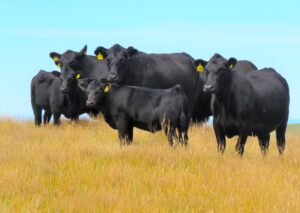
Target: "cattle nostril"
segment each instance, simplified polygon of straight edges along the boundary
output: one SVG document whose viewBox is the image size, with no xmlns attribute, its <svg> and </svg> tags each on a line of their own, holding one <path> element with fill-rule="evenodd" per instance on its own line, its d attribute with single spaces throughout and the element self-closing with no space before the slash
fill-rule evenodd
<svg viewBox="0 0 300 213">
<path fill-rule="evenodd" d="M 112 74 L 108 76 L 107 80 L 109 81 L 113 81 L 117 79 L 117 75 L 116 74 Z"/>
<path fill-rule="evenodd" d="M 87 106 L 93 106 L 94 105 L 94 101 L 89 101 L 89 99 L 86 103 Z"/>
<path fill-rule="evenodd" d="M 206 92 L 213 92 L 213 90 L 214 90 L 212 85 L 204 85 L 203 91 Z"/>
<path fill-rule="evenodd" d="M 67 92 L 67 88 L 66 87 L 62 87 L 60 88 L 61 92 Z"/>
</svg>

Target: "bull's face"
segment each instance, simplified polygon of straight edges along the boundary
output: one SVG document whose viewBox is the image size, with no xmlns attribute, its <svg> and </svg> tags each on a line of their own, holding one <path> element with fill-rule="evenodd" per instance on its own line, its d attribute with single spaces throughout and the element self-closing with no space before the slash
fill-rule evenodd
<svg viewBox="0 0 300 213">
<path fill-rule="evenodd" d="M 94 107 L 98 105 L 101 105 L 103 98 L 105 95 L 105 94 L 109 92 L 110 86 L 109 84 L 101 82 L 102 81 L 96 80 L 94 80 L 88 84 L 86 91 L 88 98 L 86 102 L 86 105 L 89 107 Z"/>
<path fill-rule="evenodd" d="M 61 82 L 60 89 L 60 91 L 66 93 L 70 91 L 74 90 L 74 88 L 77 84 L 77 79 L 81 78 L 80 77 L 80 73 L 78 72 L 74 72 L 73 70 L 66 68 L 65 67 L 64 72 L 58 73 L 60 72 L 52 72 L 53 75 L 60 78 Z"/>
<path fill-rule="evenodd" d="M 131 47 L 130 47 L 126 49 L 122 47 L 119 45 L 114 45 L 113 47 L 109 49 L 105 49 L 104 47 L 98 47 L 94 52 L 98 59 L 100 60 L 105 59 L 107 63 L 108 71 L 107 81 L 113 83 L 119 83 L 120 79 L 122 79 L 122 76 L 125 74 L 124 71 L 126 68 L 126 64 L 127 60 L 138 52 L 135 48 Z"/>
<path fill-rule="evenodd" d="M 203 66 L 203 70 L 206 75 L 206 81 L 204 86 L 203 91 L 207 93 L 218 93 L 223 91 L 227 82 L 226 83 L 227 79 L 229 73 L 236 63 L 237 62 L 235 58 L 231 58 L 227 60 L 220 55 L 219 54 L 215 54 L 206 64 L 202 63 L 202 60 L 195 61 L 195 63 L 198 61 L 199 65 L 197 66 Z"/>
<path fill-rule="evenodd" d="M 72 87 L 76 85 L 76 77 L 77 79 L 81 78 L 82 73 L 81 71 L 81 67 L 82 59 L 85 55 L 86 54 L 87 46 L 85 46 L 80 52 L 76 52 L 72 51 L 69 50 L 62 54 L 59 54 L 55 52 L 50 53 L 50 57 L 54 60 L 55 64 L 61 69 L 60 80 L 61 78 L 61 88 L 60 88 L 62 92 L 68 92 Z"/>
</svg>

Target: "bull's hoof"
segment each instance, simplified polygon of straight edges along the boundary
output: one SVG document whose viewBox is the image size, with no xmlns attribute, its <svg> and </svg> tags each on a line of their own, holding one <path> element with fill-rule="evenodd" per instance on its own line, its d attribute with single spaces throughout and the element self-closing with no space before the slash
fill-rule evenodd
<svg viewBox="0 0 300 213">
<path fill-rule="evenodd" d="M 240 157 L 242 157 L 244 152 L 244 147 L 240 145 L 242 144 L 238 143 L 237 143 L 235 147 L 235 151 L 237 152 Z"/>
<path fill-rule="evenodd" d="M 266 156 L 268 149 L 266 148 L 261 148 L 261 152 L 263 156 Z"/>
<path fill-rule="evenodd" d="M 224 153 L 226 148 L 225 144 L 218 144 L 218 153 L 219 151 L 222 155 Z"/>
<path fill-rule="evenodd" d="M 241 157 L 243 156 L 244 150 L 243 148 L 239 148 L 241 149 L 237 150 L 238 155 Z"/>
<path fill-rule="evenodd" d="M 279 154 L 282 155 L 283 155 L 285 148 L 284 146 L 278 146 Z"/>
<path fill-rule="evenodd" d="M 127 142 L 126 140 L 126 145 L 131 145 L 132 143 L 132 141 L 128 140 Z"/>
</svg>

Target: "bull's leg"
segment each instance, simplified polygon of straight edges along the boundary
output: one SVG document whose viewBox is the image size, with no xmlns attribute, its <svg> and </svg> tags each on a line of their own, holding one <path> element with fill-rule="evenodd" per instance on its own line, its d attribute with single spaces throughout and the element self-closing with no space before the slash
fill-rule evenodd
<svg viewBox="0 0 300 213">
<path fill-rule="evenodd" d="M 118 119 L 116 122 L 116 127 L 117 125 L 119 139 L 121 146 L 127 144 L 130 139 L 129 140 L 130 136 L 130 133 L 128 132 L 129 126 L 128 120 L 127 122 L 126 119 Z"/>
<path fill-rule="evenodd" d="M 168 134 L 168 141 L 171 146 L 173 145 L 173 139 L 175 136 L 176 132 L 176 128 L 172 126 L 170 126 Z"/>
<path fill-rule="evenodd" d="M 76 117 L 72 117 L 71 120 L 72 122 L 79 123 L 79 116 L 74 116 Z"/>
<path fill-rule="evenodd" d="M 224 152 L 226 148 L 226 142 L 225 135 L 223 131 L 219 125 L 217 125 L 214 121 L 213 127 L 214 125 L 214 130 L 217 141 L 217 146 L 218 144 L 217 148 L 220 153 L 224 153 Z"/>
<path fill-rule="evenodd" d="M 244 147 L 247 139 L 247 135 L 248 134 L 244 133 L 240 135 L 239 136 L 238 141 L 236 145 L 235 149 L 238 153 L 241 157 L 242 156 L 244 152 Z"/>
<path fill-rule="evenodd" d="M 179 143 L 182 144 L 187 145 L 188 143 L 188 125 L 187 127 L 183 127 L 177 128 L 179 136 Z"/>
<path fill-rule="evenodd" d="M 126 144 L 126 138 L 125 129 L 124 131 L 121 127 L 119 130 L 118 128 L 118 133 L 120 144 L 121 146 Z"/>
<path fill-rule="evenodd" d="M 184 144 L 187 145 L 188 143 L 189 138 L 188 137 L 189 122 L 189 119 L 187 119 L 187 121 L 184 127 Z"/>
<path fill-rule="evenodd" d="M 262 154 L 265 155 L 267 153 L 269 145 L 270 135 L 269 134 L 262 136 L 258 136 L 259 143 Z"/>
<path fill-rule="evenodd" d="M 127 131 L 128 138 L 127 143 L 130 144 L 132 143 L 133 137 L 133 126 L 131 125 L 129 125 Z"/>
<path fill-rule="evenodd" d="M 169 120 L 168 120 L 164 117 L 162 121 L 161 122 L 161 126 L 166 136 L 168 137 L 168 136 L 170 129 L 170 125 L 168 124 L 170 124 Z"/>
<path fill-rule="evenodd" d="M 283 153 L 285 149 L 285 142 L 286 144 L 285 135 L 287 124 L 287 120 L 285 121 L 276 129 L 276 132 L 277 146 L 280 154 L 284 154 Z"/>
<path fill-rule="evenodd" d="M 95 118 L 101 113 L 97 110 L 92 109 L 91 111 L 90 109 L 90 112 L 88 114 L 90 117 Z"/>
<path fill-rule="evenodd" d="M 185 130 L 184 133 L 184 144 L 187 145 L 188 143 L 188 130 Z"/>
<path fill-rule="evenodd" d="M 35 119 L 35 126 L 38 127 L 41 125 L 42 120 L 41 116 L 42 112 L 42 109 L 39 107 L 35 105 L 32 105 L 33 110 Z"/>
<path fill-rule="evenodd" d="M 60 114 L 58 113 L 54 113 L 53 115 L 54 121 L 54 125 L 59 126 L 61 123 L 60 118 Z"/>
<path fill-rule="evenodd" d="M 50 111 L 45 110 L 43 117 L 43 121 L 44 125 L 48 124 L 50 121 L 52 115 Z"/>
<path fill-rule="evenodd" d="M 162 126 L 163 129 L 166 136 L 168 136 L 168 130 L 169 132 L 168 126 Z"/>
<path fill-rule="evenodd" d="M 178 133 L 178 140 L 180 144 L 183 144 L 183 131 L 182 131 L 178 128 L 177 127 Z"/>
</svg>

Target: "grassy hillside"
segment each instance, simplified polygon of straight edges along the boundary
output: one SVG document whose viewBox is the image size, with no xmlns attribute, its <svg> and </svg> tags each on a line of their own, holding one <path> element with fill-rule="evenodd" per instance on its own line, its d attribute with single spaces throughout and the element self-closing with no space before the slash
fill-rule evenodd
<svg viewBox="0 0 300 213">
<path fill-rule="evenodd" d="M 216 143 L 212 128 L 195 126 L 190 129 L 190 145 L 186 148 L 178 146 L 173 148 L 169 146 L 165 137 L 162 133 L 153 134 L 137 130 L 134 131 L 134 143 L 130 146 L 120 147 L 117 138 L 117 132 L 109 128 L 102 120 L 89 122 L 81 121 L 78 126 L 65 121 L 59 129 L 53 126 L 35 128 L 31 122 L 20 122 L 2 119 L 0 123 L 0 208 L 1 212 L 31 211 L 48 211 L 77 212 L 95 211 L 104 212 L 112 211 L 121 212 L 171 212 L 176 211 L 193 212 L 300 212 L 300 148 L 299 143 L 300 135 L 294 134 L 296 127 L 292 127 L 287 137 L 287 148 L 283 157 L 279 156 L 273 135 L 268 155 L 263 157 L 260 152 L 257 140 L 251 137 L 245 148 L 245 156 L 241 159 L 235 154 L 234 149 L 236 138 L 229 141 L 225 154 L 221 155 L 216 151 Z"/>
</svg>

